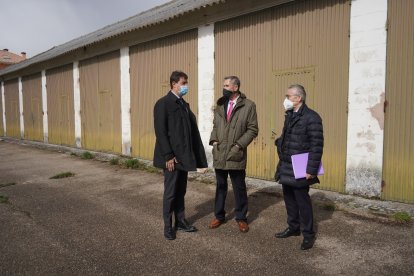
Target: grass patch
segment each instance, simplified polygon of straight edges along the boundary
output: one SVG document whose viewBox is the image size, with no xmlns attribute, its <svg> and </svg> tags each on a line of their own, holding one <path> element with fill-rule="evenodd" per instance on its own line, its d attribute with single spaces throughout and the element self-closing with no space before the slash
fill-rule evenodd
<svg viewBox="0 0 414 276">
<path fill-rule="evenodd" d="M 4 187 L 16 185 L 17 184 L 13 182 L 11 183 L 0 184 L 0 188 L 3 188 Z"/>
<path fill-rule="evenodd" d="M 411 217 L 408 213 L 404 212 L 398 212 L 392 215 L 393 219 L 394 219 L 398 222 L 402 223 L 406 223 L 410 222 L 412 218 Z"/>
<path fill-rule="evenodd" d="M 151 173 L 159 173 L 160 171 L 160 170 L 154 167 L 146 165 L 146 164 L 142 162 L 137 159 L 126 159 L 121 165 L 127 168 L 134 169 L 142 170 Z"/>
<path fill-rule="evenodd" d="M 135 169 L 141 169 L 145 167 L 145 165 L 143 163 L 136 159 L 129 159 L 124 161 L 124 165 L 128 168 Z"/>
<path fill-rule="evenodd" d="M 160 170 L 157 168 L 150 166 L 145 166 L 144 170 L 151 173 L 160 173 Z"/>
<path fill-rule="evenodd" d="M 60 173 L 54 176 L 50 177 L 50 179 L 58 179 L 70 177 L 73 177 L 75 174 L 71 172 L 64 172 Z"/>
<path fill-rule="evenodd" d="M 117 158 L 113 158 L 110 160 L 110 164 L 113 165 L 118 165 L 119 163 L 119 159 Z"/>
<path fill-rule="evenodd" d="M 72 156 L 76 156 L 78 155 L 74 152 L 71 152 L 70 155 Z"/>
<path fill-rule="evenodd" d="M 337 207 L 334 203 L 323 203 L 321 207 L 323 207 L 321 208 L 327 211 L 334 211 L 338 208 Z"/>
<path fill-rule="evenodd" d="M 6 196 L 0 195 L 0 203 L 8 203 L 9 201 L 8 202 L 9 198 Z"/>
<path fill-rule="evenodd" d="M 94 157 L 95 156 L 91 153 L 87 151 L 86 151 L 82 153 L 81 156 L 82 159 L 93 159 Z"/>
</svg>

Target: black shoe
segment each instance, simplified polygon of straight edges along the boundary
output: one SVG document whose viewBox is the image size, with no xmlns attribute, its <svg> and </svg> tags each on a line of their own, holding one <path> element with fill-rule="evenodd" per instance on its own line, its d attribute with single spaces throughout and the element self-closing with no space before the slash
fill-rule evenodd
<svg viewBox="0 0 414 276">
<path fill-rule="evenodd" d="M 291 236 L 299 236 L 300 234 L 300 230 L 293 231 L 288 228 L 286 228 L 283 232 L 277 233 L 275 235 L 276 238 L 287 238 Z"/>
<path fill-rule="evenodd" d="M 185 219 L 181 221 L 177 221 L 176 224 L 175 229 L 178 231 L 190 232 L 194 232 L 197 231 L 197 228 L 191 225 L 190 225 Z"/>
<path fill-rule="evenodd" d="M 305 237 L 301 245 L 301 250 L 307 250 L 312 248 L 316 239 L 315 237 Z"/>
<path fill-rule="evenodd" d="M 176 236 L 176 234 L 172 227 L 168 227 L 164 229 L 164 235 L 165 239 L 170 240 L 175 240 Z"/>
</svg>

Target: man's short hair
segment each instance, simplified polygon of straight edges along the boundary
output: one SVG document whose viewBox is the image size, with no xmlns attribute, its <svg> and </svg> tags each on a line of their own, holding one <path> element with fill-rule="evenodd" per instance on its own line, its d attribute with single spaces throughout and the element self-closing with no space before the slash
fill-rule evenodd
<svg viewBox="0 0 414 276">
<path fill-rule="evenodd" d="M 237 85 L 238 87 L 238 91 L 240 88 L 240 79 L 236 76 L 228 76 L 223 79 L 225 80 L 230 80 L 233 85 Z"/>
<path fill-rule="evenodd" d="M 186 80 L 188 79 L 187 73 L 186 75 L 184 72 L 180 71 L 173 71 L 170 77 L 170 84 L 171 90 L 173 87 L 173 82 L 178 83 L 182 77 L 183 78 Z"/>
<path fill-rule="evenodd" d="M 298 84 L 293 84 L 288 87 L 288 89 L 295 89 L 296 91 L 296 95 L 301 97 L 303 103 L 305 103 L 306 99 L 306 93 L 305 89 L 302 85 Z"/>
</svg>

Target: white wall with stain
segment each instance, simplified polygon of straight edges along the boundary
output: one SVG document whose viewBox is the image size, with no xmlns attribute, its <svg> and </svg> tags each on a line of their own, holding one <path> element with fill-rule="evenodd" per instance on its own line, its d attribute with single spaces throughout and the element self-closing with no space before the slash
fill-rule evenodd
<svg viewBox="0 0 414 276">
<path fill-rule="evenodd" d="M 207 159 L 210 166 L 212 165 L 212 150 L 209 144 L 209 140 L 212 129 L 212 124 L 214 115 L 212 109 L 214 105 L 214 28 L 214 24 L 198 27 L 198 125 L 202 141 L 205 147 Z"/>
<path fill-rule="evenodd" d="M 349 75 L 348 124 L 346 192 L 371 197 L 379 197 L 381 193 L 382 167 L 383 159 L 384 117 L 385 86 L 386 74 L 386 51 L 387 33 L 386 29 L 387 17 L 387 0 L 352 0 L 351 5 Z"/>
</svg>

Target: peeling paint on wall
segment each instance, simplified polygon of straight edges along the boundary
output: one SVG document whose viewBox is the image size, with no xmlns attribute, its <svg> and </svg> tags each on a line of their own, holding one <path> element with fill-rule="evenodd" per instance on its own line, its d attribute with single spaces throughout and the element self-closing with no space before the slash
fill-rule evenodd
<svg viewBox="0 0 414 276">
<path fill-rule="evenodd" d="M 362 147 L 366 147 L 367 151 L 371 153 L 375 153 L 376 145 L 373 143 L 368 142 L 364 143 L 358 143 L 357 142 L 356 147 L 360 148 Z"/>
<path fill-rule="evenodd" d="M 362 138 L 364 138 L 371 141 L 375 140 L 375 135 L 371 129 L 366 130 L 368 131 L 362 131 L 357 133 L 357 137 L 361 139 Z"/>
<path fill-rule="evenodd" d="M 380 96 L 380 102 L 368 109 L 373 117 L 377 120 L 382 131 L 384 128 L 384 108 L 385 98 L 385 94 L 383 91 Z"/>
</svg>

